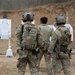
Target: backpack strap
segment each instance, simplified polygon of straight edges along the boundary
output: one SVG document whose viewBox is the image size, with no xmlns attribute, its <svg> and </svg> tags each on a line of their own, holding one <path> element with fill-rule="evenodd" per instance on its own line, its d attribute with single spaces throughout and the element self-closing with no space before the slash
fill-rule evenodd
<svg viewBox="0 0 75 75">
<path fill-rule="evenodd" d="M 21 28 L 21 43 L 23 39 L 22 37 L 24 28 L 24 25 L 22 25 Z M 21 47 L 21 50 L 23 50 L 23 47 Z"/>
<path fill-rule="evenodd" d="M 22 25 L 21 28 L 21 42 L 23 39 L 22 38 L 24 27 L 24 25 Z"/>
</svg>

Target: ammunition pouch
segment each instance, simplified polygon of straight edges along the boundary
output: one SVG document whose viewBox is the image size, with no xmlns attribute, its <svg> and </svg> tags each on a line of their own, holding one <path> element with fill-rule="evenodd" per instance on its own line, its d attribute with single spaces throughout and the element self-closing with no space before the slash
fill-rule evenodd
<svg viewBox="0 0 75 75">
<path fill-rule="evenodd" d="M 60 56 L 61 60 L 62 58 L 66 59 L 69 58 L 68 53 L 60 52 Z"/>
<path fill-rule="evenodd" d="M 54 51 L 55 53 L 56 51 L 56 58 L 60 59 L 64 58 L 65 59 L 70 57 L 69 50 L 68 51 L 68 46 L 62 45 L 57 44 L 56 46 L 55 44 Z"/>
<path fill-rule="evenodd" d="M 62 52 L 67 53 L 68 51 L 68 46 L 64 45 L 60 45 L 60 52 Z"/>
</svg>

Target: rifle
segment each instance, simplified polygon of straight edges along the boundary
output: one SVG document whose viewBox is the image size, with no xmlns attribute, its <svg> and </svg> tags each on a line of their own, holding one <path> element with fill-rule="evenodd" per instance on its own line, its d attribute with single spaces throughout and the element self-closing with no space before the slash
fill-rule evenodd
<svg viewBox="0 0 75 75">
<path fill-rule="evenodd" d="M 71 55 L 72 49 L 71 47 L 68 51 L 68 55 L 71 60 Z"/>
</svg>

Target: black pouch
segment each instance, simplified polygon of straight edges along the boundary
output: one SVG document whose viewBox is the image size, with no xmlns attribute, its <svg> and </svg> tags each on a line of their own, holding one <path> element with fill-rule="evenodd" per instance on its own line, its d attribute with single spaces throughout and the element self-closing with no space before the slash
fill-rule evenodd
<svg viewBox="0 0 75 75">
<path fill-rule="evenodd" d="M 34 50 L 32 50 L 32 55 L 36 55 L 36 51 Z"/>
<path fill-rule="evenodd" d="M 61 45 L 60 47 L 60 51 L 65 53 L 68 52 L 68 47 L 66 46 Z"/>
<path fill-rule="evenodd" d="M 41 52 L 40 51 L 39 49 L 37 50 L 32 50 L 32 55 L 36 55 Z"/>
</svg>

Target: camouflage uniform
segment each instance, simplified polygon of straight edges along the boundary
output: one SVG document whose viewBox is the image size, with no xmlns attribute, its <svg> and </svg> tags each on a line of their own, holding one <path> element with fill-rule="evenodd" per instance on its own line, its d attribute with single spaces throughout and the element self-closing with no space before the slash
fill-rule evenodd
<svg viewBox="0 0 75 75">
<path fill-rule="evenodd" d="M 59 28 L 64 29 L 66 27 L 64 25 L 62 25 L 58 26 L 58 28 L 53 32 L 52 37 L 51 44 L 49 48 L 49 52 L 50 52 L 52 56 L 52 60 L 53 70 L 54 75 L 60 75 L 61 67 L 61 65 L 65 74 L 66 75 L 71 75 L 70 70 L 70 59 L 67 53 L 63 53 L 64 58 L 58 58 L 57 54 L 54 50 L 54 49 L 57 50 L 58 50 L 58 48 L 54 46 L 58 43 L 56 43 L 59 38 L 60 40 L 61 35 L 60 31 L 56 30 Z M 68 28 L 66 28 L 66 29 L 67 29 Z M 62 53 L 62 52 L 61 51 L 61 53 Z"/>
<path fill-rule="evenodd" d="M 17 65 L 18 71 L 18 75 L 24 75 L 27 64 L 28 63 L 29 64 L 29 68 L 31 73 L 31 75 L 37 75 L 37 67 L 35 61 L 36 63 L 36 55 L 34 55 L 32 54 L 32 50 L 26 50 L 24 47 L 23 50 L 21 50 L 18 52 L 19 56 Z M 22 25 L 21 25 L 17 28 L 16 32 L 17 40 L 17 49 L 21 49 L 21 30 Z M 31 25 L 31 23 L 28 23 L 28 25 Z"/>
<path fill-rule="evenodd" d="M 47 52 L 50 41 L 49 43 L 49 39 L 52 33 L 53 29 L 51 29 L 47 26 L 45 25 L 47 24 L 42 24 L 38 27 L 40 30 L 39 34 L 40 32 L 42 36 L 42 37 L 44 40 L 45 41 L 46 41 L 44 48 L 40 49 L 40 53 L 38 55 L 38 60 L 37 64 L 39 68 L 40 62 L 41 61 L 43 54 L 45 59 L 47 69 L 47 73 L 48 75 L 52 75 L 52 67 L 51 60 L 47 59 Z M 41 37 L 40 36 L 40 38 L 41 38 Z M 41 40 L 40 41 L 41 43 Z"/>
</svg>

